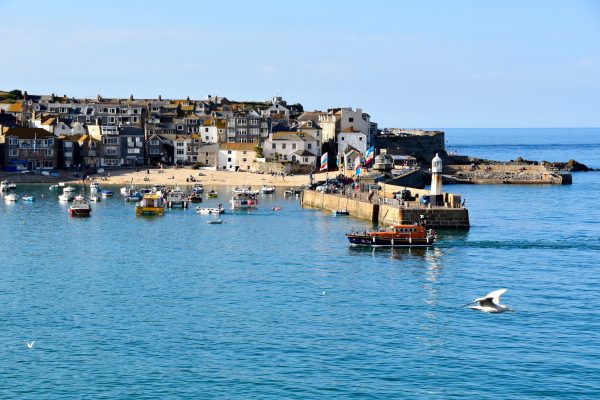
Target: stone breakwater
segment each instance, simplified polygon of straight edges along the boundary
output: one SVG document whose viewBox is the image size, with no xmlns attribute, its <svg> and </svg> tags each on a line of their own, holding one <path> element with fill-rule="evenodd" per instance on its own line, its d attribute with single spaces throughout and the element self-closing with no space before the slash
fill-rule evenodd
<svg viewBox="0 0 600 400">
<path fill-rule="evenodd" d="M 367 193 L 353 193 L 347 194 L 323 193 L 311 190 L 302 191 L 301 205 L 305 207 L 330 210 L 343 210 L 348 211 L 349 215 L 358 218 L 367 220 L 376 225 L 413 224 L 425 220 L 428 227 L 439 229 L 469 229 L 470 225 L 468 210 L 460 205 L 460 196 L 449 193 L 444 193 L 439 204 L 433 206 L 420 204 L 418 198 L 429 194 L 429 191 L 410 188 L 412 194 L 416 196 L 416 201 L 400 201 L 393 199 L 393 193 L 407 188 L 383 184 L 377 194 L 370 201 Z"/>
<path fill-rule="evenodd" d="M 485 184 L 572 184 L 572 174 L 548 169 L 544 166 L 534 165 L 494 165 L 486 164 L 484 165 L 449 165 L 445 167 L 443 179 L 445 183 L 462 183 Z"/>
</svg>

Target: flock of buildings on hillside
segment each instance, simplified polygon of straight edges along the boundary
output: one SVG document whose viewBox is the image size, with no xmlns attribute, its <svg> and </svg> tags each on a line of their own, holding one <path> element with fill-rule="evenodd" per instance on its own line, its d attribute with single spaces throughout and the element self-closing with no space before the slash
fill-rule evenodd
<svg viewBox="0 0 600 400">
<path fill-rule="evenodd" d="M 225 170 L 250 170 L 258 162 L 270 161 L 305 167 L 306 172 L 316 168 L 322 152 L 328 152 L 331 168 L 343 155 L 350 166 L 354 158 L 363 155 L 371 145 L 406 162 L 417 161 L 429 162 L 435 153 L 444 151 L 444 132 L 380 130 L 367 113 L 358 108 L 332 108 L 325 111 L 305 112 L 301 104 L 289 104 L 279 96 L 264 102 L 237 102 L 216 96 L 209 96 L 204 100 L 163 100 L 160 95 L 157 99 L 105 99 L 98 95 L 96 99 L 79 99 L 49 95 L 30 95 L 26 92 L 12 91 L 9 99 L 7 92 L 0 92 L 0 163 L 5 170 L 14 171 L 25 169 L 65 169 L 82 166 L 108 167 L 165 164 L 193 164 Z"/>
</svg>

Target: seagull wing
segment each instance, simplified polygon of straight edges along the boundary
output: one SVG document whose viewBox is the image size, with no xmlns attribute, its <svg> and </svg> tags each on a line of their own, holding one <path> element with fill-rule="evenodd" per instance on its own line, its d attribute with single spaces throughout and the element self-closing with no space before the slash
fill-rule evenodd
<svg viewBox="0 0 600 400">
<path fill-rule="evenodd" d="M 485 297 L 485 299 L 490 299 L 494 304 L 499 305 L 500 303 L 500 296 L 506 292 L 508 290 L 506 289 L 501 289 L 488 293 Z"/>
</svg>

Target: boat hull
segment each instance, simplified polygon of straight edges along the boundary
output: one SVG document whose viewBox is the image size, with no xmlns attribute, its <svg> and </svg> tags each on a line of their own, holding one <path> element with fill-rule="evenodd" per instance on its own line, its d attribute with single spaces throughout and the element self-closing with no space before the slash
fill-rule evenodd
<svg viewBox="0 0 600 400">
<path fill-rule="evenodd" d="M 164 207 L 147 207 L 137 206 L 136 209 L 136 215 L 163 215 L 164 211 Z"/>
<path fill-rule="evenodd" d="M 431 247 L 435 241 L 431 238 L 401 238 L 377 237 L 368 235 L 346 234 L 346 236 L 351 244 L 351 245 L 356 246 L 385 247 Z"/>
<path fill-rule="evenodd" d="M 91 211 L 91 209 L 76 209 L 70 208 L 68 212 L 70 217 L 90 217 Z"/>
</svg>

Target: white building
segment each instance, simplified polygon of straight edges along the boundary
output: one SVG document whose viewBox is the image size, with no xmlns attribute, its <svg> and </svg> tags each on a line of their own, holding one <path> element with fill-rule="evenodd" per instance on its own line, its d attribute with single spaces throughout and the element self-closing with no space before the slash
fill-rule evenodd
<svg viewBox="0 0 600 400">
<path fill-rule="evenodd" d="M 360 152 L 364 156 L 367 150 L 370 146 L 370 135 L 364 133 L 360 131 L 357 131 L 349 128 L 344 131 L 338 134 L 338 153 L 340 156 L 347 152 L 349 148 L 353 148 Z"/>
<path fill-rule="evenodd" d="M 222 143 L 219 147 L 217 158 L 217 169 L 220 170 L 236 171 L 241 170 L 250 170 L 256 154 L 255 150 L 256 143 Z"/>
<path fill-rule="evenodd" d="M 297 162 L 301 164 L 312 165 L 316 165 L 316 161 L 320 154 L 320 141 L 308 133 L 298 132 L 278 132 L 270 135 L 263 145 L 263 153 L 267 159 L 278 161 L 286 161 Z"/>
</svg>

